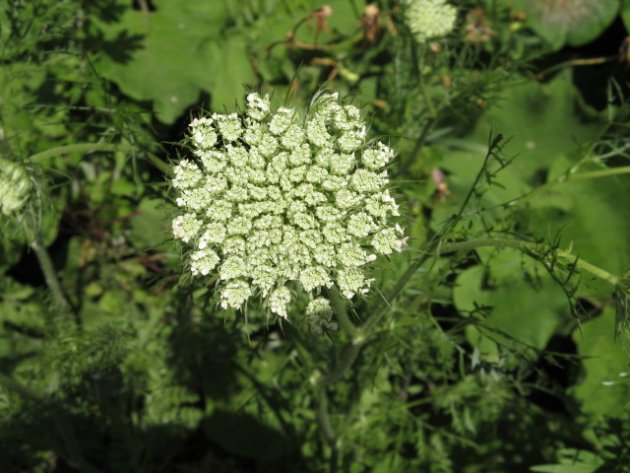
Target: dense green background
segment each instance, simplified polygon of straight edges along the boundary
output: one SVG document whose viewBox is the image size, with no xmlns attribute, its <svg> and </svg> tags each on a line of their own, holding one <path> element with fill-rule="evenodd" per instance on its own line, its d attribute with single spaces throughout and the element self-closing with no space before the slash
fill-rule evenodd
<svg viewBox="0 0 630 473">
<path fill-rule="evenodd" d="M 319 31 L 316 0 L 5 0 L 0 3 L 0 156 L 26 163 L 37 182 L 38 227 L 72 307 L 65 311 L 56 305 L 18 219 L 0 216 L 0 472 L 251 472 L 255 471 L 446 472 L 630 472 L 630 365 L 627 347 L 629 284 L 615 288 L 559 263 L 546 267 L 559 247 L 617 276 L 630 270 L 630 203 L 628 104 L 630 2 L 626 0 L 453 0 L 459 11 L 456 31 L 429 44 L 416 44 L 405 23 L 403 2 L 378 0 L 379 18 L 367 21 L 364 0 L 329 0 L 333 12 Z M 300 300 L 282 326 L 255 305 L 246 314 L 219 311 L 212 288 L 182 275 L 181 248 L 170 237 L 169 164 L 188 151 L 179 144 L 192 115 L 241 108 L 247 90 L 266 90 L 276 102 L 304 107 L 321 87 L 332 89 L 362 108 L 370 120 L 370 137 L 385 139 L 399 151 L 391 172 L 411 244 L 403 254 L 377 264 L 373 296 L 355 302 L 351 316 L 358 325 L 369 318 L 412 260 L 431 247 L 434 236 L 449 241 L 501 236 L 542 242 L 553 250 L 546 260 L 512 249 L 485 247 L 431 258 L 409 281 L 341 380 L 322 391 L 313 380 L 343 359 L 348 336 L 343 332 L 317 337 L 308 332 Z M 505 137 L 483 169 L 491 135 Z M 446 190 L 431 176 L 442 169 Z M 468 195 L 470 204 L 452 221 Z"/>
</svg>

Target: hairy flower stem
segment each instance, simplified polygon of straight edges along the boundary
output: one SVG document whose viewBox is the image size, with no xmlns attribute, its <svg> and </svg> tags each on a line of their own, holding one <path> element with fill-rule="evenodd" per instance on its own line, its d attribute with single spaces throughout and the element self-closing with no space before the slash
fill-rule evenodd
<svg viewBox="0 0 630 473">
<path fill-rule="evenodd" d="M 37 258 L 45 278 L 47 285 L 53 294 L 58 305 L 65 311 L 69 311 L 71 307 L 64 293 L 49 255 L 43 243 L 40 235 L 38 235 L 34 241 L 30 245 L 34 252 Z"/>
<path fill-rule="evenodd" d="M 624 166 L 595 171 L 585 172 L 573 174 L 569 176 L 569 177 L 562 181 L 558 181 L 558 183 L 567 182 L 578 180 L 583 180 L 613 176 L 617 175 L 630 174 L 630 166 Z"/>
<path fill-rule="evenodd" d="M 495 238 L 489 238 L 485 239 L 477 239 L 460 242 L 445 243 L 439 246 L 438 253 L 442 253 L 466 251 L 481 247 L 510 248 L 518 249 L 535 258 L 535 259 L 544 261 L 546 255 L 550 253 L 551 249 L 547 246 L 522 240 Z M 552 254 L 558 258 L 566 261 L 575 266 L 575 268 L 590 274 L 606 282 L 614 287 L 618 285 L 619 281 L 619 277 L 608 272 L 566 251 L 555 249 Z"/>
<path fill-rule="evenodd" d="M 122 151 L 131 151 L 137 148 L 131 145 L 108 143 L 79 143 L 52 148 L 35 154 L 30 157 L 30 161 L 34 162 L 46 160 L 51 157 L 69 153 L 111 152 Z M 156 157 L 150 154 L 146 154 L 146 159 L 154 166 L 166 175 L 169 175 L 173 172 L 170 166 Z"/>
</svg>

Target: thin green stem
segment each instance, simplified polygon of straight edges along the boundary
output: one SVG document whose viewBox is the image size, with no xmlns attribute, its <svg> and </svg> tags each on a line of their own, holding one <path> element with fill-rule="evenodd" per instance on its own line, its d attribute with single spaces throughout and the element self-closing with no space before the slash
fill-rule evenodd
<svg viewBox="0 0 630 473">
<path fill-rule="evenodd" d="M 415 160 L 419 152 L 420 152 L 424 145 L 429 132 L 434 124 L 434 119 L 429 119 L 425 124 L 420 134 L 406 160 L 402 162 L 398 170 L 398 175 L 404 175 L 404 174 Z"/>
<path fill-rule="evenodd" d="M 481 247 L 512 248 L 520 250 L 537 260 L 544 262 L 551 249 L 544 245 L 521 240 L 498 238 L 487 238 L 457 242 L 443 243 L 439 241 L 430 244 L 428 249 L 408 267 L 388 296 L 387 303 L 392 302 L 400 293 L 411 278 L 429 259 L 444 253 L 468 251 Z M 377 307 L 374 313 L 361 328 L 357 329 L 356 335 L 351 344 L 347 345 L 342 354 L 340 361 L 333 371 L 319 381 L 325 386 L 335 383 L 343 377 L 346 371 L 350 369 L 360 352 L 361 347 L 370 339 L 374 332 L 377 324 L 385 310 L 384 303 Z M 566 251 L 555 249 L 552 254 L 557 258 L 564 260 L 569 264 L 606 282 L 614 287 L 618 286 L 620 280 L 618 276 L 610 273 Z"/>
<path fill-rule="evenodd" d="M 572 174 L 570 176 L 563 180 L 558 181 L 557 183 L 561 183 L 568 182 L 576 180 L 583 180 L 606 177 L 618 175 L 630 174 L 630 166 L 626 166 L 622 167 L 610 168 L 602 170 Z"/>
<path fill-rule="evenodd" d="M 430 114 L 434 120 L 437 116 L 437 111 L 427 91 L 422 72 L 421 70 L 419 73 L 419 83 L 422 94 Z"/>
<path fill-rule="evenodd" d="M 65 295 L 50 257 L 43 243 L 40 235 L 38 235 L 35 240 L 30 244 L 38 260 L 46 281 L 47 285 L 51 291 L 56 301 L 61 308 L 66 311 L 72 309 Z"/>
<path fill-rule="evenodd" d="M 540 260 L 543 259 L 550 249 L 544 245 L 526 241 L 513 239 L 493 238 L 488 238 L 484 239 L 477 239 L 458 242 L 453 242 L 441 244 L 438 248 L 438 255 L 441 253 L 468 251 L 481 247 L 508 248 L 513 248 L 518 249 Z M 618 285 L 619 281 L 619 277 L 604 270 L 566 251 L 557 249 L 553 252 L 557 258 L 565 260 L 575 265 L 575 268 L 588 273 L 606 282 L 614 287 Z"/>
<path fill-rule="evenodd" d="M 563 259 L 570 260 L 575 263 L 576 268 L 580 270 L 588 273 L 606 282 L 614 287 L 618 286 L 620 279 L 619 277 L 600 268 L 568 252 L 561 250 L 556 250 L 556 256 Z"/>
<path fill-rule="evenodd" d="M 364 324 L 356 333 L 352 340 L 344 349 L 339 363 L 329 374 L 320 380 L 321 384 L 325 386 L 335 383 L 343 377 L 346 371 L 350 369 L 360 353 L 361 348 L 373 334 L 378 323 L 394 301 L 414 275 L 426 261 L 433 257 L 436 250 L 441 243 L 441 239 L 445 236 L 456 226 L 469 203 L 476 188 L 481 181 L 491 158 L 496 155 L 496 150 L 500 148 L 503 138 L 501 134 L 490 136 L 489 146 L 482 165 L 469 192 L 464 200 L 457 213 L 444 224 L 439 232 L 430 239 L 421 255 L 412 263 L 398 280 L 386 298 L 375 308 L 373 313 Z"/>
<path fill-rule="evenodd" d="M 329 403 L 326 388 L 322 386 L 319 391 L 317 414 L 317 419 L 319 427 L 325 442 L 328 444 L 331 450 L 330 463 L 330 472 L 333 473 L 337 471 L 338 461 L 338 450 L 335 432 L 330 421 L 329 412 Z"/>
<path fill-rule="evenodd" d="M 483 209 L 483 211 L 490 211 L 499 208 L 516 205 L 517 203 L 521 203 L 537 195 L 544 190 L 559 185 L 575 181 L 609 177 L 619 175 L 630 174 L 630 166 L 626 166 L 622 167 L 612 168 L 602 170 L 564 175 L 555 180 L 549 181 L 516 198 Z M 478 213 L 477 211 L 473 215 Z"/>
<path fill-rule="evenodd" d="M 66 145 L 48 149 L 30 156 L 30 161 L 34 162 L 43 161 L 51 157 L 58 156 L 63 154 L 74 153 L 110 152 L 125 151 L 132 151 L 137 148 L 131 145 L 108 143 L 75 143 L 77 144 Z M 148 152 L 145 156 L 150 163 L 166 175 L 170 175 L 171 169 L 169 165 Z"/>
<path fill-rule="evenodd" d="M 552 65 L 552 66 L 536 74 L 541 77 L 544 77 L 556 71 L 567 67 L 584 66 L 589 66 L 598 65 L 615 60 L 617 56 L 609 56 L 605 57 L 581 58 L 566 61 Z"/>
<path fill-rule="evenodd" d="M 489 164 L 491 158 L 496 155 L 496 150 L 500 149 L 504 137 L 500 134 L 490 137 L 488 148 L 481 167 L 475 178 L 474 182 L 456 214 L 445 223 L 437 234 L 432 237 L 421 254 L 407 269 L 399 279 L 393 288 L 383 302 L 377 306 L 373 314 L 364 325 L 362 329 L 363 336 L 368 337 L 382 316 L 413 276 L 428 259 L 430 259 L 440 243 L 442 238 L 448 234 L 457 224 L 460 220 L 473 195 L 475 190 L 481 181 Z"/>
</svg>

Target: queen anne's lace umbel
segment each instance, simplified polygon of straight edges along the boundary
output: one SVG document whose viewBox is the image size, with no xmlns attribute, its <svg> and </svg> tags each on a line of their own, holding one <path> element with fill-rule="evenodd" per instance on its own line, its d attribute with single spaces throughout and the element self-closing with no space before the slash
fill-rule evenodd
<svg viewBox="0 0 630 473">
<path fill-rule="evenodd" d="M 0 212 L 8 216 L 9 215 L 20 210 L 25 204 L 32 188 L 31 183 L 24 168 L 17 163 L 0 158 Z"/>
<path fill-rule="evenodd" d="M 324 287 L 337 286 L 348 299 L 367 292 L 371 281 L 365 275 L 366 265 L 375 260 L 377 254 L 388 254 L 403 249 L 404 239 L 402 229 L 390 221 L 399 214 L 397 204 L 387 189 L 389 181 L 385 167 L 394 157 L 394 151 L 382 143 L 367 144 L 365 125 L 357 108 L 351 105 L 340 105 L 336 94 L 324 94 L 314 101 L 306 116 L 295 109 L 281 108 L 272 113 L 268 97 L 252 93 L 247 98 L 247 108 L 244 116 L 215 114 L 210 117 L 196 118 L 190 123 L 190 136 L 195 158 L 182 160 L 175 166 L 173 184 L 177 191 L 176 203 L 182 211 L 172 222 L 174 236 L 192 247 L 188 257 L 191 273 L 196 276 L 217 275 L 222 308 L 240 308 L 251 296 L 262 296 L 271 311 L 281 317 L 286 317 L 293 290 L 300 288 L 313 295 Z"/>
<path fill-rule="evenodd" d="M 423 43 L 430 39 L 446 35 L 453 30 L 457 17 L 457 9 L 451 5 L 447 4 L 445 0 L 406 0 L 406 6 L 405 19 L 408 26 L 418 42 Z"/>
</svg>

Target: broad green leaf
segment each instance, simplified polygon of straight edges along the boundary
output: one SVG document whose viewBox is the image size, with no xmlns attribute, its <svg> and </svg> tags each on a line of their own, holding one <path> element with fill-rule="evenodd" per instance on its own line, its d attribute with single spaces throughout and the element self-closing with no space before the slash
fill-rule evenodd
<svg viewBox="0 0 630 473">
<path fill-rule="evenodd" d="M 620 274 L 630 268 L 630 207 L 615 203 L 627 201 L 630 196 L 630 178 L 623 176 L 593 180 L 569 182 L 557 185 L 531 198 L 531 206 L 524 209 L 525 220 L 530 229 L 543 239 L 548 235 L 560 235 L 562 248 L 572 247 L 574 254 L 614 274 Z M 559 199 L 563 200 L 563 206 L 558 206 Z M 585 283 L 591 278 L 585 277 Z"/>
<path fill-rule="evenodd" d="M 514 162 L 498 174 L 497 181 L 500 185 L 492 188 L 483 198 L 482 207 L 494 209 L 483 214 L 500 222 L 506 215 L 514 215 L 513 208 L 505 209 L 496 206 L 518 198 L 547 181 L 553 181 L 583 157 L 584 147 L 598 136 L 601 125 L 585 122 L 576 112 L 578 97 L 568 75 L 561 75 L 550 83 L 542 84 L 533 82 L 513 87 L 506 92 L 500 105 L 492 108 L 481 118 L 465 149 L 446 154 L 442 167 L 449 172 L 446 180 L 457 199 L 454 206 L 436 209 L 435 226 L 448 217 L 464 198 L 481 166 L 491 129 L 511 139 L 504 149 L 504 157 L 516 156 Z M 560 235 L 562 248 L 572 247 L 574 254 L 613 273 L 619 273 L 630 267 L 630 210 L 627 206 L 614 204 L 628 200 L 629 179 L 622 176 L 587 181 L 569 182 L 546 187 L 522 202 L 523 210 L 517 214 L 522 228 L 545 240 Z M 476 210 L 474 198 L 469 211 Z"/>
<path fill-rule="evenodd" d="M 505 250 L 489 259 L 490 268 L 488 274 L 482 266 L 476 266 L 466 270 L 459 275 L 453 294 L 454 303 L 459 311 L 465 313 L 481 306 L 491 306 L 490 313 L 480 322 L 480 326 L 497 332 L 494 337 L 505 342 L 504 334 L 520 342 L 540 349 L 544 348 L 557 328 L 567 316 L 567 301 L 561 290 L 543 273 L 537 279 L 536 272 L 545 273 L 541 268 L 537 268 L 535 263 L 527 260 L 515 250 Z M 475 334 L 471 333 L 471 343 L 476 344 Z"/>
<path fill-rule="evenodd" d="M 456 199 L 446 201 L 449 206 L 437 206 L 434 221 L 437 227 L 454 212 L 469 191 L 481 167 L 488 148 L 488 136 L 501 133 L 505 138 L 502 156 L 506 159 L 515 158 L 510 165 L 499 173 L 496 179 L 497 185 L 484 195 L 482 203 L 485 208 L 491 208 L 523 196 L 541 181 L 555 162 L 560 159 L 567 163 L 567 167 L 579 157 L 580 147 L 579 142 L 591 140 L 597 136 L 601 126 L 583 121 L 576 113 L 578 93 L 571 84 L 569 75 L 563 74 L 551 82 L 543 84 L 532 81 L 508 87 L 501 100 L 480 117 L 474 130 L 464 140 L 454 143 L 452 152 L 446 153 L 440 166 L 448 172 L 447 182 Z M 502 208 L 486 213 L 502 220 L 504 213 Z M 468 210 L 474 210 L 474 200 Z M 490 165 L 496 167 L 496 161 Z"/>
<path fill-rule="evenodd" d="M 130 43 L 129 58 L 99 58 L 98 68 L 103 75 L 118 84 L 124 93 L 137 100 L 152 102 L 156 115 L 162 122 L 171 123 L 199 98 L 202 91 L 210 93 L 213 110 L 221 111 L 225 108 L 232 109 L 235 103 L 242 107 L 246 87 L 257 87 L 257 81 L 251 64 L 254 54 L 265 77 L 269 66 L 263 63 L 268 60 L 267 46 L 274 41 L 282 41 L 300 19 L 309 15 L 312 10 L 321 7 L 321 2 L 308 1 L 297 9 L 287 10 L 278 4 L 249 24 L 233 26 L 230 11 L 234 14 L 240 9 L 227 9 L 225 2 L 210 2 L 203 0 L 192 0 L 183 3 L 176 0 L 155 0 L 156 11 L 144 12 L 127 8 L 120 22 L 114 25 L 101 25 L 109 34 L 110 40 L 124 34 Z M 342 0 L 330 2 L 333 12 L 328 22 L 329 27 L 320 38 L 323 42 L 334 29 L 349 34 L 356 28 L 357 22 L 349 2 Z M 300 29 L 300 34 L 308 43 L 315 40 L 315 18 Z"/>
<path fill-rule="evenodd" d="M 137 210 L 137 215 L 131 219 L 131 227 L 129 237 L 130 242 L 138 249 L 152 249 L 172 239 L 172 235 L 168 230 L 169 223 L 167 219 L 170 210 L 162 200 L 146 198 L 139 203 Z"/>
<path fill-rule="evenodd" d="M 135 99 L 152 101 L 158 118 L 163 122 L 171 123 L 189 106 L 197 100 L 202 90 L 210 91 L 215 109 L 225 105 L 230 106 L 244 94 L 240 84 L 253 80 L 253 71 L 248 67 L 249 61 L 241 44 L 235 39 L 224 40 L 223 29 L 227 20 L 223 2 L 209 2 L 197 0 L 182 3 L 176 0 L 155 0 L 156 12 L 146 12 L 127 9 L 119 23 L 110 27 L 110 34 L 114 37 L 124 31 L 138 42 L 138 48 L 129 52 L 130 60 L 120 62 L 110 58 L 100 61 L 99 68 L 103 75 L 117 83 L 125 93 Z M 234 74 L 220 75 L 227 68 Z"/>
<path fill-rule="evenodd" d="M 578 354 L 584 358 L 582 362 L 585 375 L 581 382 L 572 390 L 577 399 L 581 402 L 583 411 L 587 413 L 615 417 L 621 416 L 627 413 L 630 406 L 630 357 L 614 339 L 615 323 L 615 315 L 613 309 L 607 309 L 597 318 L 584 324 L 581 328 L 574 333 L 573 338 L 578 347 Z"/>
<path fill-rule="evenodd" d="M 514 0 L 504 2 L 525 12 L 527 16 L 527 24 L 550 44 L 553 49 L 559 49 L 566 44 L 573 46 L 580 46 L 592 41 L 602 34 L 610 25 L 618 13 L 620 4 L 619 0 L 575 0 L 571 1 L 559 0 Z"/>
</svg>

